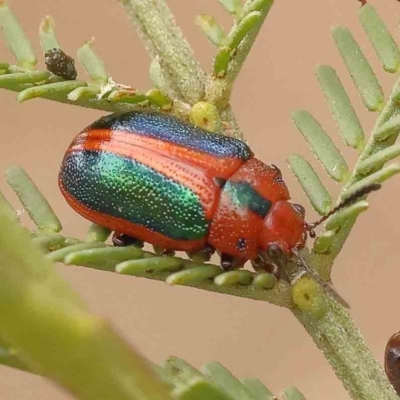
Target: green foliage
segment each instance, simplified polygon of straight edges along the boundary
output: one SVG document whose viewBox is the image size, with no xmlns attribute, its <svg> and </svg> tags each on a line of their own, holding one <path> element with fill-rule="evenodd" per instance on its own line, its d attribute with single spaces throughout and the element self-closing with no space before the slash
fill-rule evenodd
<svg viewBox="0 0 400 400">
<path fill-rule="evenodd" d="M 61 235 L 61 224 L 48 203 L 26 173 L 16 166 L 7 172 L 8 182 L 17 194 L 38 229 L 30 234 L 31 241 L 16 234 L 14 243 L 0 231 L 0 244 L 21 275 L 7 275 L 7 269 L 0 267 L 0 284 L 13 277 L 0 293 L 2 307 L 15 306 L 15 313 L 8 313 L 0 335 L 10 338 L 0 355 L 0 363 L 31 371 L 30 357 L 40 364 L 43 372 L 76 393 L 86 389 L 81 398 L 96 398 L 98 391 L 124 390 L 123 385 L 114 389 L 112 380 L 102 379 L 101 366 L 108 373 L 108 364 L 96 363 L 92 371 L 90 356 L 82 373 L 93 373 L 100 384 L 79 386 L 68 368 L 58 370 L 46 352 L 43 331 L 53 332 L 51 340 L 61 339 L 73 366 L 73 351 L 68 352 L 70 344 L 85 344 L 104 360 L 122 363 L 124 373 L 130 371 L 135 382 L 131 387 L 133 399 L 142 389 L 148 398 L 159 398 L 157 378 L 143 378 L 147 366 L 135 361 L 135 354 L 125 350 L 127 345 L 101 324 L 91 324 L 93 317 L 86 315 L 91 336 L 69 328 L 81 325 L 62 309 L 69 303 L 54 303 L 62 317 L 59 326 L 41 300 L 53 292 L 52 288 L 31 290 L 29 279 L 36 276 L 31 266 L 41 271 L 39 255 L 31 264 L 16 252 L 15 243 L 25 244 L 29 254 L 39 254 L 51 278 L 42 284 L 62 285 L 48 266 L 55 262 L 165 281 L 170 284 L 191 286 L 201 289 L 265 301 L 289 308 L 306 329 L 327 358 L 353 398 L 367 400 L 394 399 L 395 395 L 382 370 L 371 354 L 346 310 L 322 290 L 327 284 L 319 285 L 305 273 L 304 266 L 290 261 L 283 266 L 287 279 L 277 280 L 274 275 L 243 270 L 223 272 L 219 266 L 203 263 L 200 254 L 191 260 L 149 252 L 137 247 L 116 248 L 105 244 L 111 231 L 92 224 L 84 241 Z M 151 57 L 150 75 L 155 87 L 145 92 L 117 83 L 110 77 L 104 64 L 94 51 L 92 41 L 86 42 L 76 53 L 90 80 L 66 80 L 48 71 L 36 69 L 37 60 L 31 45 L 10 9 L 0 0 L 0 25 L 17 64 L 0 63 L 0 88 L 18 92 L 18 102 L 39 98 L 115 112 L 148 109 L 171 113 L 182 119 L 211 122 L 206 128 L 243 139 L 229 104 L 233 84 L 272 5 L 273 0 L 218 0 L 233 17 L 233 28 L 226 34 L 214 18 L 206 15 L 196 18 L 206 37 L 218 48 L 212 70 L 208 75 L 201 69 L 164 0 L 121 0 L 122 5 L 135 24 Z M 384 165 L 400 154 L 399 146 L 395 144 L 400 128 L 399 108 L 400 80 L 387 101 L 380 84 L 361 48 L 347 28 L 338 26 L 333 31 L 333 38 L 366 108 L 379 114 L 369 141 L 365 144 L 364 131 L 338 75 L 331 66 L 318 66 L 317 77 L 343 141 L 360 154 L 354 170 L 349 169 L 346 160 L 316 118 L 304 110 L 293 113 L 293 120 L 330 177 L 343 185 L 338 203 L 371 183 L 383 182 L 400 171 L 399 164 Z M 181 360 L 172 358 L 161 367 L 153 366 L 158 376 L 171 390 L 160 397 L 190 400 L 203 398 L 233 400 L 274 399 L 268 389 L 257 379 L 238 380 L 219 363 L 208 363 L 200 372 Z M 302 255 L 324 280 L 329 281 L 331 267 L 357 218 L 369 206 L 364 198 L 328 218 L 311 251 L 305 250 Z M 385 71 L 398 72 L 400 64 L 400 52 L 385 25 L 371 5 L 366 4 L 359 10 L 360 21 Z M 298 155 L 289 158 L 290 166 L 317 212 L 325 216 L 332 207 L 332 197 L 308 161 Z M 39 35 L 43 52 L 61 47 L 55 33 L 55 24 L 49 16 L 40 24 Z M 44 325 L 37 324 L 39 339 L 35 342 L 14 333 L 33 316 L 29 313 L 24 321 L 24 313 L 35 308 Z M 0 192 L 0 217 L 17 227 L 18 215 Z M 286 400 L 305 399 L 296 389 L 287 389 L 283 395 Z M 21 288 L 38 296 L 14 301 Z"/>
<path fill-rule="evenodd" d="M 339 26 L 333 29 L 333 37 L 340 54 L 366 108 L 381 113 L 366 145 L 363 129 L 346 92 L 335 69 L 330 66 L 318 66 L 316 75 L 341 136 L 346 144 L 356 150 L 359 154 L 358 160 L 352 172 L 349 171 L 345 159 L 316 119 L 305 111 L 299 111 L 293 114 L 294 123 L 308 142 L 311 149 L 331 178 L 344 184 L 342 188 L 338 203 L 371 183 L 381 183 L 400 172 L 400 166 L 396 164 L 383 166 L 400 154 L 399 146 L 394 143 L 399 130 L 398 82 L 392 94 L 386 102 L 379 82 L 361 48 L 347 28 Z M 332 264 L 344 243 L 358 215 L 368 208 L 368 203 L 364 199 L 328 219 L 322 232 L 314 243 L 313 254 L 318 256 L 310 262 L 323 265 L 319 272 L 325 276 L 329 276 Z M 396 72 L 400 64 L 400 52 L 384 23 L 370 4 L 364 4 L 358 12 L 363 27 L 380 60 L 385 71 Z M 322 184 L 322 180 L 305 159 L 296 156 L 289 158 L 289 164 L 315 210 L 322 215 L 329 212 L 330 195 Z"/>
<path fill-rule="evenodd" d="M 145 94 L 139 92 L 129 86 L 116 83 L 107 73 L 104 63 L 94 51 L 92 40 L 86 42 L 77 50 L 77 57 L 91 81 L 79 80 L 64 81 L 48 71 L 39 70 L 35 69 L 38 61 L 33 52 L 32 47 L 13 13 L 7 5 L 0 3 L 0 24 L 3 30 L 6 42 L 12 51 L 17 62 L 17 66 L 1 63 L 0 87 L 19 92 L 18 101 L 21 102 L 36 98 L 43 98 L 55 101 L 113 112 L 127 111 L 137 109 L 158 109 L 163 111 L 172 109 L 172 101 L 166 93 L 160 90 L 152 90 Z M 46 17 L 40 25 L 39 32 L 40 41 L 43 53 L 56 48 L 61 48 L 55 32 L 55 24 L 51 17 Z"/>
</svg>

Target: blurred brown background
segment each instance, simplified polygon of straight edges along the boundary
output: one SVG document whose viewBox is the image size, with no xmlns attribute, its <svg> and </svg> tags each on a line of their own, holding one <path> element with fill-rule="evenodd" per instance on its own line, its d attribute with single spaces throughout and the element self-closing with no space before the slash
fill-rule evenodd
<svg viewBox="0 0 400 400">
<path fill-rule="evenodd" d="M 218 360 L 240 377 L 259 377 L 276 393 L 294 384 L 310 399 L 348 399 L 347 395 L 325 360 L 301 326 L 288 311 L 260 302 L 215 294 L 183 287 L 169 287 L 163 283 L 78 268 L 58 266 L 58 270 L 90 304 L 95 311 L 111 319 L 123 335 L 153 361 L 161 362 L 169 355 L 176 355 L 199 367 L 207 361 Z M 294 200 L 307 204 L 304 195 L 285 164 L 288 154 L 295 152 L 310 157 L 307 146 L 290 121 L 290 111 L 304 107 L 319 118 L 352 163 L 355 159 L 355 152 L 343 147 L 314 76 L 314 69 L 317 64 L 328 63 L 336 67 L 350 92 L 356 108 L 360 114 L 367 134 L 372 128 L 375 116 L 365 111 L 333 43 L 330 33 L 331 26 L 338 24 L 349 26 L 364 48 L 388 92 L 396 77 L 383 73 L 358 21 L 357 12 L 360 3 L 356 0 L 315 0 L 301 1 L 277 0 L 238 80 L 233 95 L 234 111 L 253 148 L 261 159 L 281 166 Z M 337 262 L 333 278 L 340 291 L 351 304 L 354 317 L 376 357 L 382 361 L 387 338 L 400 328 L 398 308 L 400 274 L 398 237 L 400 216 L 398 196 L 400 181 L 398 177 L 386 184 L 384 190 L 370 197 L 371 209 L 359 221 Z M 62 219 L 66 233 L 75 236 L 83 235 L 88 224 L 67 207 L 57 188 L 57 172 L 65 149 L 79 131 L 103 113 L 39 100 L 17 105 L 15 93 L 0 91 L 1 123 L 0 170 L 4 171 L 10 164 L 20 164 L 29 171 Z M 38 51 L 37 28 L 42 17 L 50 13 L 56 20 L 58 36 L 66 51 L 71 55 L 87 39 L 96 36 L 96 50 L 106 62 L 110 73 L 118 81 L 145 89 L 150 87 L 148 76 L 148 58 L 131 24 L 117 0 L 40 0 L 36 1 L 10 0 L 12 6 Z M 170 5 L 205 69 L 210 67 L 214 49 L 201 34 L 193 22 L 195 15 L 205 12 L 216 16 L 227 28 L 231 22 L 216 0 L 168 0 Z M 1 400 L 66 399 L 71 398 L 46 380 L 2 367 L 0 371 L 0 396 Z M 370 1 L 385 19 L 396 39 L 400 42 L 399 20 L 400 4 L 394 0 Z M 12 59 L 5 45 L 0 42 L 0 60 L 8 61 Z M 1 177 L 1 191 L 15 199 Z M 339 188 L 326 180 L 336 194 Z M 309 210 L 309 219 L 315 219 L 315 213 Z"/>
</svg>

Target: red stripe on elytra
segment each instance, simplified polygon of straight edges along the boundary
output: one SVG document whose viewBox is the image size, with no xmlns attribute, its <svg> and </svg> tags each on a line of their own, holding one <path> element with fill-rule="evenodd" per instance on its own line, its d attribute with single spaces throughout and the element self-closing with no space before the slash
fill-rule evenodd
<svg viewBox="0 0 400 400">
<path fill-rule="evenodd" d="M 74 151 L 87 150 L 104 151 L 132 159 L 155 170 L 170 179 L 187 187 L 197 194 L 200 200 L 207 219 L 211 220 L 216 209 L 220 191 L 220 187 L 213 181 L 208 172 L 195 166 L 165 157 L 151 150 L 145 148 L 128 145 L 118 142 L 106 142 L 87 140 L 83 144 L 72 147 Z"/>
<path fill-rule="evenodd" d="M 227 157 L 217 157 L 200 150 L 195 149 L 143 135 L 118 131 L 96 129 L 81 133 L 70 146 L 82 144 L 89 140 L 114 143 L 116 142 L 152 150 L 159 154 L 172 159 L 181 161 L 204 169 L 221 178 L 227 179 L 236 171 L 240 168 L 244 161 L 240 159 Z"/>
<path fill-rule="evenodd" d="M 136 224 L 120 218 L 104 214 L 90 209 L 79 202 L 64 188 L 62 182 L 59 180 L 59 184 L 61 191 L 69 205 L 77 212 L 85 218 L 93 222 L 116 232 L 125 234 L 148 243 L 158 246 L 164 249 L 168 249 L 180 251 L 197 251 L 203 249 L 206 243 L 206 237 L 202 239 L 183 241 L 172 239 L 158 232 L 153 231 L 142 225 Z"/>
</svg>

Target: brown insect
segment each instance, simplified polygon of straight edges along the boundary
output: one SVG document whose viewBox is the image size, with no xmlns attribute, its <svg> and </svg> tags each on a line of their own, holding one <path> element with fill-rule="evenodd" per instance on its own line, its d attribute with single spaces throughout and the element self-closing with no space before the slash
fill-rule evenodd
<svg viewBox="0 0 400 400">
<path fill-rule="evenodd" d="M 385 350 L 385 358 L 384 362 L 385 366 L 385 371 L 388 378 L 395 390 L 400 396 L 400 331 L 390 337 Z"/>
<path fill-rule="evenodd" d="M 75 68 L 75 63 L 73 59 L 58 48 L 53 49 L 49 50 L 45 53 L 45 63 L 48 70 L 49 71 L 65 80 L 74 80 L 77 76 L 77 72 Z"/>
</svg>

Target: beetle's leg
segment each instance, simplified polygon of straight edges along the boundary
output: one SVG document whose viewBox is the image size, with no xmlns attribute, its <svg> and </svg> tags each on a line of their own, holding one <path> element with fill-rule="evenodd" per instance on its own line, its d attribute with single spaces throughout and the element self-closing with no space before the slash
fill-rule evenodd
<svg viewBox="0 0 400 400">
<path fill-rule="evenodd" d="M 187 252 L 188 257 L 193 260 L 200 258 L 200 262 L 205 262 L 210 261 L 210 260 L 212 256 L 215 252 L 215 248 L 208 244 L 206 244 L 206 246 L 201 250 L 189 252 Z"/>
<path fill-rule="evenodd" d="M 259 255 L 256 259 L 252 260 L 251 261 L 252 266 L 255 271 L 258 272 L 266 272 L 270 273 L 274 275 L 279 279 L 280 277 L 280 271 L 279 267 L 275 264 L 266 261 L 261 258 Z"/>
<path fill-rule="evenodd" d="M 228 271 L 240 268 L 243 266 L 244 262 L 242 259 L 236 258 L 222 252 L 221 257 L 221 266 L 224 271 Z"/>
<path fill-rule="evenodd" d="M 173 256 L 175 255 L 175 251 L 170 249 L 165 249 L 161 247 L 154 245 L 153 244 L 154 251 L 156 254 L 162 256 L 160 255 Z"/>
<path fill-rule="evenodd" d="M 112 237 L 112 243 L 117 247 L 124 247 L 132 245 L 139 247 L 143 247 L 144 245 L 143 241 L 141 241 L 138 239 L 129 236 L 124 234 L 120 234 L 116 232 L 115 231 Z"/>
</svg>

